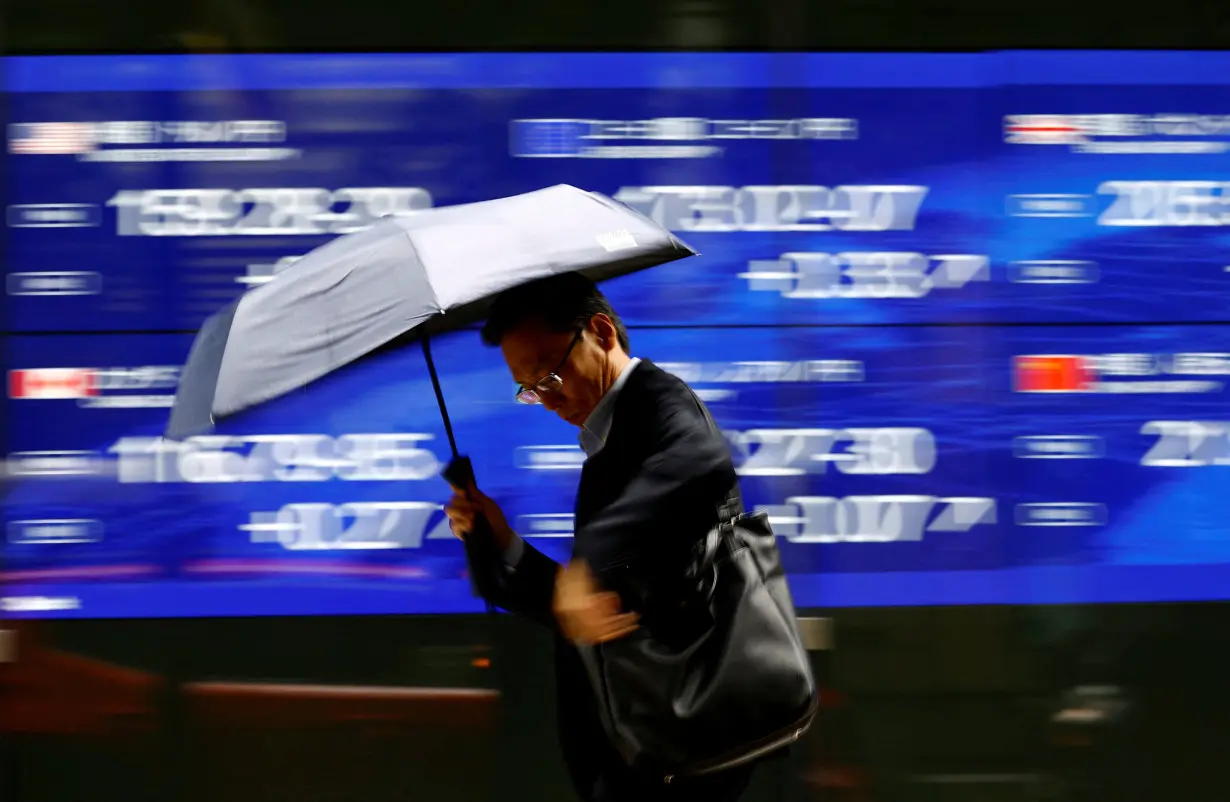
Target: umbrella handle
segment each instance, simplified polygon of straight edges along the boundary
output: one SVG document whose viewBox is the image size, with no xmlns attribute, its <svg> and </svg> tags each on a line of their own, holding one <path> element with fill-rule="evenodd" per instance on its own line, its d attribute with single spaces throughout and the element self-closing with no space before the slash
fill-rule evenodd
<svg viewBox="0 0 1230 802">
<path fill-rule="evenodd" d="M 468 491 L 471 486 L 475 485 L 475 479 L 472 462 L 469 457 L 457 455 L 442 471 L 440 475 L 456 488 Z"/>
<path fill-rule="evenodd" d="M 463 539 L 472 586 L 475 595 L 488 602 L 490 610 L 501 584 L 503 557 L 497 545 L 494 533 L 486 517 L 480 513 L 473 521 L 471 529 Z M 472 462 L 467 456 L 457 456 L 440 473 L 450 484 L 468 494 L 468 489 L 475 486 Z"/>
</svg>

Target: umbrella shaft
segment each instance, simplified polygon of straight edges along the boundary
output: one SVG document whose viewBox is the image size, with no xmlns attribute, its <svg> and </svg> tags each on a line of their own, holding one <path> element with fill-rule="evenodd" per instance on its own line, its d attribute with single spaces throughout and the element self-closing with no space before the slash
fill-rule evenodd
<svg viewBox="0 0 1230 802">
<path fill-rule="evenodd" d="M 426 363 L 451 452 L 454 459 L 459 456 L 455 437 L 432 354 L 429 336 L 423 336 L 421 343 Z"/>
</svg>

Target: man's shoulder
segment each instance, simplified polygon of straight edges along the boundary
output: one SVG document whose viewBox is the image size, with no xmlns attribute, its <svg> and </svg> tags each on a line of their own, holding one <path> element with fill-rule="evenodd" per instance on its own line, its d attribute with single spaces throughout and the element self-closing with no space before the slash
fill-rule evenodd
<svg viewBox="0 0 1230 802">
<path fill-rule="evenodd" d="M 633 369 L 624 388 L 625 394 L 639 404 L 649 403 L 656 406 L 665 403 L 669 405 L 684 402 L 691 404 L 695 399 L 695 395 L 687 384 L 677 376 L 662 369 L 647 359 L 642 359 Z"/>
<path fill-rule="evenodd" d="M 700 423 L 704 422 L 706 417 L 699 399 L 688 385 L 679 377 L 660 368 L 648 360 L 642 359 L 634 368 L 619 398 L 620 403 L 630 414 L 626 416 L 647 420 L 667 418 L 681 412 Z"/>
</svg>

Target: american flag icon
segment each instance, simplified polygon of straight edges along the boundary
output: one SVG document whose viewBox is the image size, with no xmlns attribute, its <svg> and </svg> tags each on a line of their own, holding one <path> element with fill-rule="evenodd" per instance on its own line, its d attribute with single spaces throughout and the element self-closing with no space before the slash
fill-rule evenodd
<svg viewBox="0 0 1230 802">
<path fill-rule="evenodd" d="M 14 154 L 31 155 L 71 155 L 92 152 L 95 148 L 94 125 L 89 123 L 45 122 L 43 123 L 18 123 L 9 125 L 9 152 Z"/>
</svg>

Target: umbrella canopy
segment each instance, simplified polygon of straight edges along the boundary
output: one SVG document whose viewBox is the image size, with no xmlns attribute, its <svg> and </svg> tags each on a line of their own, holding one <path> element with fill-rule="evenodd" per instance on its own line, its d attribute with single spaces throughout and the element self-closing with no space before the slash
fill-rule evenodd
<svg viewBox="0 0 1230 802">
<path fill-rule="evenodd" d="M 385 218 L 366 230 L 346 235 L 317 248 L 207 320 L 197 336 L 184 369 L 165 436 L 174 439 L 209 431 L 215 421 L 294 391 L 400 338 L 414 339 L 482 320 L 494 296 L 505 289 L 554 274 L 576 270 L 597 282 L 697 254 L 663 227 L 607 196 L 559 184 L 513 197 L 428 210 L 410 217 Z"/>
</svg>

